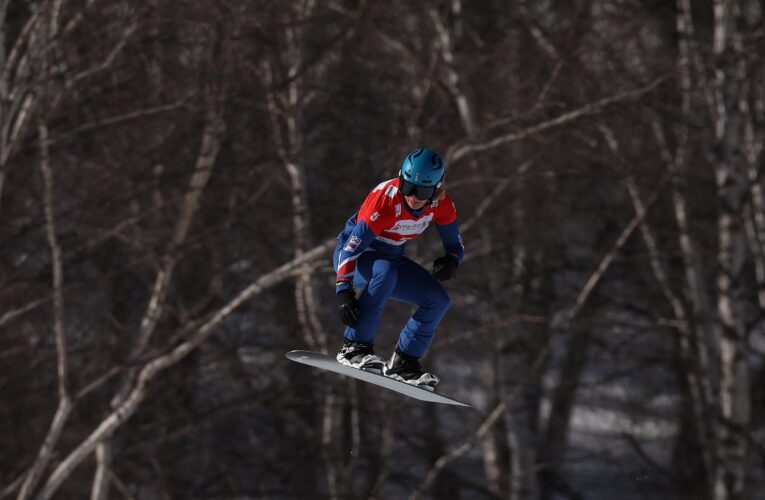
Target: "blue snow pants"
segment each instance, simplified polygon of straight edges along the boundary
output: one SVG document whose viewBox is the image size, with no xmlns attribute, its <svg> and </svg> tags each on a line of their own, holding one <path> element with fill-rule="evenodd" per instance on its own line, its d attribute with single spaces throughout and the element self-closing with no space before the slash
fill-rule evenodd
<svg viewBox="0 0 765 500">
<path fill-rule="evenodd" d="M 372 249 L 367 249 L 358 257 L 353 284 L 354 288 L 364 288 L 359 299 L 361 315 L 355 328 L 345 327 L 344 337 L 350 341 L 373 342 L 376 334 L 384 307 L 388 300 L 391 299 L 419 306 L 415 312 L 405 325 L 399 336 L 398 347 L 401 352 L 417 358 L 423 356 L 433 339 L 437 327 L 450 305 L 450 300 L 443 286 L 424 268 L 406 256 L 390 257 Z M 342 243 L 335 248 L 333 266 L 337 270 L 339 253 L 342 247 Z"/>
</svg>

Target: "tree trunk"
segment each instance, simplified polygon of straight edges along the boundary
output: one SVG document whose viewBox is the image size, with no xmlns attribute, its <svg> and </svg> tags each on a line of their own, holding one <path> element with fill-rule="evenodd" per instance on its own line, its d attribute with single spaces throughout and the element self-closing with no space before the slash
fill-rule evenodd
<svg viewBox="0 0 765 500">
<path fill-rule="evenodd" d="M 463 34 L 462 5 L 460 0 L 452 0 L 451 5 L 453 20 L 451 28 L 447 26 L 436 9 L 430 9 L 429 14 L 438 35 L 440 52 L 443 62 L 444 82 L 454 102 L 463 129 L 468 137 L 473 136 L 477 130 L 476 115 L 466 91 L 460 71 L 460 55 L 454 48 L 461 42 L 460 38 Z M 508 450 L 507 431 L 503 415 L 499 415 L 497 424 L 487 431 L 482 440 L 482 451 L 484 467 L 489 491 L 498 496 L 508 488 L 509 455 L 515 455 L 514 450 Z M 489 405 L 494 407 L 503 400 L 501 377 L 501 355 L 495 330 L 486 341 L 489 349 L 486 365 L 488 379 Z M 487 268 L 486 272 L 489 279 L 487 303 L 491 303 L 500 294 L 500 286 L 496 282 L 497 275 Z M 485 225 L 482 230 L 482 238 L 491 243 L 492 237 Z M 490 323 L 496 321 L 497 317 L 492 307 L 487 319 Z M 472 171 L 478 171 L 478 165 L 475 159 L 471 157 L 470 164 Z"/>
<path fill-rule="evenodd" d="M 142 366 L 136 380 L 125 400 L 106 417 L 100 423 L 90 435 L 76 446 L 56 467 L 49 477 L 37 496 L 37 500 L 48 500 L 83 461 L 94 452 L 98 444 L 112 436 L 115 431 L 122 427 L 135 412 L 147 396 L 148 386 L 161 372 L 174 365 L 191 353 L 215 331 L 228 317 L 244 303 L 257 296 L 264 291 L 293 277 L 296 270 L 305 263 L 321 258 L 333 246 L 336 240 L 332 239 L 324 242 L 303 255 L 284 264 L 278 268 L 261 276 L 240 292 L 237 296 L 215 312 L 206 322 L 185 335 L 186 340 L 169 352 L 148 362 Z"/>
<path fill-rule="evenodd" d="M 743 273 L 747 250 L 743 218 L 748 179 L 742 156 L 742 127 L 739 106 L 745 69 L 743 56 L 732 58 L 734 46 L 741 43 L 735 27 L 741 16 L 738 3 L 716 0 L 714 6 L 714 54 L 720 66 L 716 69 L 715 94 L 715 142 L 713 148 L 715 175 L 718 192 L 718 233 L 717 310 L 721 331 L 719 346 L 721 366 L 720 401 L 721 418 L 719 436 L 721 462 L 714 478 L 714 500 L 729 500 L 745 498 L 745 488 L 748 475 L 748 435 L 750 425 L 749 384 L 744 278 Z"/>
<path fill-rule="evenodd" d="M 162 316 L 177 260 L 178 250 L 185 242 L 194 217 L 200 206 L 203 192 L 212 174 L 225 132 L 224 110 L 225 106 L 225 84 L 218 90 L 209 89 L 206 98 L 207 106 L 201 146 L 176 223 L 171 241 L 162 260 L 154 282 L 145 313 L 141 321 L 137 338 L 131 349 L 130 359 L 137 359 L 142 356 Z M 104 500 L 108 497 L 109 477 L 113 456 L 111 436 L 97 444 L 96 457 L 96 469 L 90 500 Z M 122 382 L 121 387 L 112 399 L 111 406 L 115 409 L 122 405 L 132 389 L 137 369 L 127 370 Z"/>
<path fill-rule="evenodd" d="M 573 409 L 579 383 L 586 361 L 591 339 L 591 331 L 587 328 L 579 328 L 571 332 L 566 356 L 562 363 L 559 378 L 552 396 L 551 409 L 539 453 L 539 459 L 544 467 L 541 473 L 540 496 L 543 500 L 551 500 L 556 497 L 556 485 L 559 481 L 559 468 L 567 445 L 571 414 Z"/>
</svg>

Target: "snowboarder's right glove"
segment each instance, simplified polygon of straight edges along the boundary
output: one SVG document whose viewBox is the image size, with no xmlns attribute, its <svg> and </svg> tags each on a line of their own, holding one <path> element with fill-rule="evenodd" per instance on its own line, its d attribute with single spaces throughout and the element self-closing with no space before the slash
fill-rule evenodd
<svg viewBox="0 0 765 500">
<path fill-rule="evenodd" d="M 337 293 L 338 310 L 341 319 L 344 324 L 350 327 L 354 327 L 356 326 L 361 313 L 359 304 L 355 296 L 355 292 L 351 289 L 349 290 L 344 290 Z"/>
<path fill-rule="evenodd" d="M 459 262 L 456 256 L 452 254 L 448 254 L 436 259 L 433 263 L 433 269 L 432 274 L 438 281 L 445 281 L 454 278 L 457 269 L 459 265 Z"/>
</svg>

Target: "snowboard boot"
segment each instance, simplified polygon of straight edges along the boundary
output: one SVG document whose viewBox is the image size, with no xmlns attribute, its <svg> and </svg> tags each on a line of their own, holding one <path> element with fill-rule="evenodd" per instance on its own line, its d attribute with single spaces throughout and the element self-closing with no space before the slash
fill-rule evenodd
<svg viewBox="0 0 765 500">
<path fill-rule="evenodd" d="M 418 358 L 413 357 L 400 352 L 397 346 L 393 355 L 383 369 L 383 375 L 433 392 L 435 387 L 440 380 L 436 375 L 429 373 L 423 371 Z"/>
<path fill-rule="evenodd" d="M 346 340 L 336 357 L 337 361 L 344 365 L 378 374 L 381 374 L 386 361 L 380 356 L 374 355 L 373 343 L 351 341 Z"/>
</svg>

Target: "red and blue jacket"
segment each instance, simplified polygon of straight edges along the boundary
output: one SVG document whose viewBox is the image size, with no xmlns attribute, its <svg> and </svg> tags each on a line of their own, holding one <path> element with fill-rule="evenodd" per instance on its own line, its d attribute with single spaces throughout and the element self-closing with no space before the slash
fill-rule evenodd
<svg viewBox="0 0 765 500">
<path fill-rule="evenodd" d="M 394 258 L 404 254 L 406 242 L 415 238 L 424 232 L 431 222 L 435 223 L 447 254 L 453 254 L 461 264 L 464 254 L 464 247 L 460 233 L 456 209 L 451 198 L 444 191 L 429 204 L 417 211 L 412 211 L 407 205 L 403 196 L 399 191 L 399 179 L 395 178 L 379 184 L 369 193 L 358 212 L 354 213 L 347 221 L 345 227 L 336 239 L 344 245 L 338 255 L 336 282 L 336 293 L 353 287 L 353 276 L 356 266 L 356 260 L 367 248 L 381 253 L 387 257 Z"/>
</svg>

